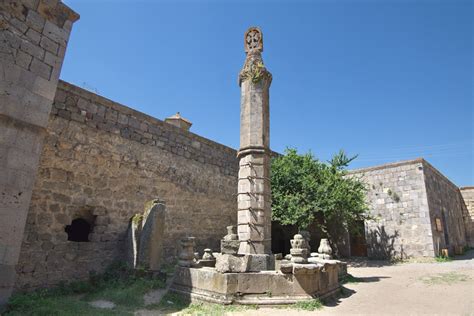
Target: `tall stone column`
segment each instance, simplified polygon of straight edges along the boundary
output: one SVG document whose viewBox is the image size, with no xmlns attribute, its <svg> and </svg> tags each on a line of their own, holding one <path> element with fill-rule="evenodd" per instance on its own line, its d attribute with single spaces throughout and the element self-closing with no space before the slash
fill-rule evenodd
<svg viewBox="0 0 474 316">
<path fill-rule="evenodd" d="M 272 75 L 264 66 L 261 54 L 263 50 L 263 37 L 259 28 L 251 27 L 245 34 L 244 46 L 247 56 L 239 77 L 239 82 L 241 89 L 240 145 L 238 154 L 239 162 L 238 201 L 238 232 L 240 243 L 238 254 L 271 254 L 271 209 L 269 127 L 269 89 L 272 79 Z"/>
<path fill-rule="evenodd" d="M 58 0 L 0 0 L 0 7 L 0 306 L 7 301 L 13 289 L 16 275 L 15 266 L 18 260 L 28 211 L 43 141 L 47 125 L 72 24 L 79 18 L 77 14 Z"/>
</svg>

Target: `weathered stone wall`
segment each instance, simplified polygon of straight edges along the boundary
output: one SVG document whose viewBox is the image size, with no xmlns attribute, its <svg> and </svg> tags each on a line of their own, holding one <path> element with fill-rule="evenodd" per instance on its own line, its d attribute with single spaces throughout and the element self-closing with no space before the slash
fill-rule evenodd
<svg viewBox="0 0 474 316">
<path fill-rule="evenodd" d="M 78 15 L 59 1 L 31 0 L 1 0 L 0 5 L 0 219 L 0 305 L 6 302 L 14 286 L 15 274 L 15 266 L 18 260 L 28 210 L 44 136 L 66 48 L 73 22 L 78 19 Z"/>
<path fill-rule="evenodd" d="M 424 175 L 431 220 L 434 246 L 436 255 L 440 255 L 440 249 L 447 248 L 450 254 L 454 255 L 454 246 L 465 247 L 466 243 L 465 228 L 463 218 L 463 211 L 464 203 L 458 187 L 455 185 L 431 165 L 423 160 Z M 443 227 L 442 231 L 436 230 L 436 218 L 440 219 Z"/>
<path fill-rule="evenodd" d="M 351 172 L 352 176 L 357 176 L 367 183 L 369 191 L 367 197 L 370 208 L 370 214 L 376 218 L 366 222 L 366 235 L 369 257 L 381 258 L 385 257 L 409 257 L 434 256 L 434 251 L 431 224 L 425 185 L 423 159 L 390 164 L 371 168 L 356 170 Z"/>
<path fill-rule="evenodd" d="M 464 201 L 463 216 L 465 227 L 466 238 L 466 242 L 468 246 L 474 248 L 474 187 L 463 187 L 459 189 Z"/>
<path fill-rule="evenodd" d="M 236 201 L 238 162 L 236 158 L 236 151 L 106 99 L 67 83 L 60 82 L 52 109 L 28 218 L 20 259 L 17 269 L 20 276 L 16 288 L 26 289 L 57 284 L 60 280 L 74 280 L 86 278 L 91 270 L 100 271 L 113 260 L 124 258 L 122 244 L 129 220 L 134 213 L 143 212 L 144 202 L 157 198 L 165 201 L 167 210 L 164 253 L 168 258 L 176 254 L 179 238 L 188 235 L 196 236 L 199 250 L 207 246 L 218 251 L 220 238 L 226 234 L 226 226 L 236 223 Z M 89 242 L 68 242 L 64 227 L 77 217 L 83 217 L 95 222 Z"/>
<path fill-rule="evenodd" d="M 370 214 L 376 218 L 365 223 L 369 257 L 403 257 L 401 258 L 440 255 L 439 249 L 446 248 L 453 254 L 455 246 L 463 247 L 466 243 L 465 224 L 463 220 L 465 204 L 458 188 L 436 169 L 423 159 L 407 161 L 352 171 L 351 176 L 361 177 L 368 185 L 368 193 L 367 197 L 370 207 Z M 436 218 L 441 220 L 443 228 L 437 231 Z"/>
</svg>

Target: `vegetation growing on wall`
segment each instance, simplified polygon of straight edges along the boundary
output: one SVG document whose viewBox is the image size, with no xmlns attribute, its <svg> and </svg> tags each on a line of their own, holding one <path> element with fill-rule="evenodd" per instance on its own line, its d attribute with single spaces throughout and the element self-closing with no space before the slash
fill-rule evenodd
<svg viewBox="0 0 474 316">
<path fill-rule="evenodd" d="M 353 177 L 347 177 L 346 167 L 357 157 L 349 157 L 342 151 L 334 155 L 332 159 L 326 163 L 318 160 L 310 153 L 299 155 L 296 149 L 287 149 L 284 155 L 274 158 L 272 162 L 271 176 L 272 192 L 272 219 L 284 225 L 295 225 L 303 230 L 316 220 L 322 230 L 331 240 L 336 241 L 343 231 L 347 229 L 358 221 L 367 219 L 367 205 L 365 199 L 366 189 L 364 183 Z"/>
</svg>

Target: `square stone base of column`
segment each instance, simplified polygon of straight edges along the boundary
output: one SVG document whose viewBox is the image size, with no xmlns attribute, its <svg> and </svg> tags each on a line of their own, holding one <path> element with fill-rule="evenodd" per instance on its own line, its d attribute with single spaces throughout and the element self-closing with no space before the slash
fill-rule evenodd
<svg viewBox="0 0 474 316">
<path fill-rule="evenodd" d="M 185 299 L 203 301 L 222 304 L 244 304 L 275 305 L 290 304 L 314 298 L 325 298 L 340 292 L 336 268 L 324 271 L 322 267 L 318 269 L 312 269 L 311 273 L 285 274 L 279 271 L 269 271 L 238 273 L 221 273 L 212 268 L 205 267 L 201 268 L 190 268 L 178 267 L 170 290 L 183 295 Z"/>
<path fill-rule="evenodd" d="M 221 253 L 224 254 L 229 254 L 236 255 L 238 251 L 240 245 L 240 241 L 238 240 L 221 240 Z"/>
<path fill-rule="evenodd" d="M 254 272 L 275 270 L 275 260 L 273 255 L 263 254 L 251 254 L 241 255 L 221 254 L 216 259 L 216 271 L 223 273 L 233 273 Z"/>
<path fill-rule="evenodd" d="M 244 256 L 248 256 L 248 263 L 247 272 L 253 272 L 264 271 L 275 270 L 275 260 L 274 255 L 262 254 L 249 254 L 251 255 L 246 255 Z"/>
</svg>

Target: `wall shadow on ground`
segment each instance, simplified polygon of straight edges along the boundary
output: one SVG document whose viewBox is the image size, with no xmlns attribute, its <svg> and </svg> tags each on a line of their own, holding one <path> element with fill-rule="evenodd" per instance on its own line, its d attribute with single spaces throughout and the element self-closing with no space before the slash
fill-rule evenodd
<svg viewBox="0 0 474 316">
<path fill-rule="evenodd" d="M 344 261 L 347 262 L 348 266 L 351 267 L 380 267 L 389 266 L 395 264 L 395 262 L 388 260 L 382 260 L 372 259 L 365 257 L 351 257 L 349 258 L 345 258 Z"/>
</svg>

